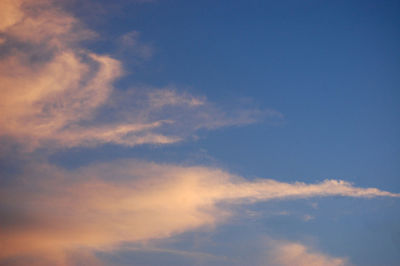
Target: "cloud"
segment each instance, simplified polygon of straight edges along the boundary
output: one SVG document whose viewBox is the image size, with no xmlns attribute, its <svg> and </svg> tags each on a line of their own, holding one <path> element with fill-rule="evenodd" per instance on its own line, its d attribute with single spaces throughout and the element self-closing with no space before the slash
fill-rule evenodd
<svg viewBox="0 0 400 266">
<path fill-rule="evenodd" d="M 0 241 L 1 247 L 0 256 L 3 260 L 15 257 L 44 254 L 59 257 L 63 254 L 76 250 L 112 250 L 122 243 L 143 241 L 166 238 L 187 231 L 213 227 L 227 220 L 234 212 L 232 208 L 237 204 L 250 204 L 255 202 L 272 200 L 336 195 L 368 198 L 380 196 L 398 197 L 400 195 L 371 188 L 357 188 L 343 181 L 329 180 L 316 184 L 286 183 L 263 179 L 250 181 L 215 168 L 182 166 L 150 163 L 131 160 L 123 160 L 110 163 L 97 164 L 70 171 L 65 170 L 46 164 L 35 164 L 25 169 L 25 173 L 14 179 L 12 183 L 1 188 L 1 216 L 8 218 L 1 221 Z"/>
<path fill-rule="evenodd" d="M 300 243 L 284 241 L 271 241 L 268 245 L 268 257 L 266 265 L 277 266 L 290 266 L 294 265 L 301 266 L 344 266 L 349 264 L 346 258 L 339 258 L 330 256 L 314 250 Z"/>
<path fill-rule="evenodd" d="M 373 188 L 359 188 L 341 180 L 326 180 L 318 184 L 287 183 L 264 179 L 250 181 L 217 168 L 160 164 L 129 160 L 113 162 L 93 165 L 70 171 L 45 163 L 33 162 L 18 170 L 16 175 L 7 172 L 7 180 L 1 176 L 0 202 L 0 264 L 15 265 L 68 265 L 81 264 L 100 265 L 101 261 L 94 255 L 96 251 L 110 251 L 124 244 L 165 238 L 188 231 L 211 228 L 228 220 L 234 213 L 234 205 L 249 204 L 262 201 L 329 196 L 335 195 L 368 198 L 380 196 L 395 197 L 400 195 Z M 203 97 L 184 92 L 173 87 L 157 88 L 144 87 L 117 90 L 113 84 L 125 74 L 122 62 L 108 55 L 87 50 L 82 42 L 96 39 L 97 34 L 87 28 L 75 17 L 61 8 L 57 0 L 2 0 L 0 7 L 0 138 L 17 142 L 28 152 L 40 148 L 88 147 L 109 143 L 128 146 L 147 144 L 161 145 L 183 141 L 202 129 L 210 130 L 222 127 L 253 123 L 266 117 L 283 119 L 283 115 L 277 111 L 252 108 L 240 108 L 229 111 Z M 286 244 L 275 250 L 274 260 L 278 263 L 291 263 L 281 257 L 312 263 L 339 261 L 294 244 Z M 135 54 L 145 57 L 151 56 L 152 50 L 138 41 L 138 33 L 133 31 L 121 37 L 120 41 L 124 49 L 133 49 Z"/>
<path fill-rule="evenodd" d="M 312 220 L 316 218 L 315 217 L 311 215 L 307 214 L 305 216 L 304 214 L 302 218 L 303 220 L 303 221 L 307 222 Z"/>
<path fill-rule="evenodd" d="M 3 0 L 0 5 L 1 12 L 0 27 L 0 33 L 16 43 L 23 43 L 33 45 L 40 45 L 42 49 L 50 50 L 51 49 L 57 49 L 61 50 L 69 48 L 82 40 L 93 38 L 96 34 L 82 26 L 79 20 L 62 10 L 55 1 L 49 0 Z"/>
<path fill-rule="evenodd" d="M 0 135 L 10 135 L 19 139 L 25 139 L 26 144 L 33 147 L 40 146 L 42 141 L 53 138 L 57 139 L 65 133 L 65 127 L 82 120 L 90 118 L 95 110 L 107 100 L 112 89 L 112 82 L 122 74 L 121 63 L 108 56 L 92 53 L 79 47 L 79 41 L 93 36 L 92 32 L 84 29 L 74 17 L 60 10 L 50 1 L 28 1 L 24 0 L 10 1 L 2 1 L 2 19 L 0 30 L 5 39 L 2 48 L 4 52 L 0 59 L 0 91 L 2 95 L 0 102 L 1 113 L 0 120 Z"/>
<path fill-rule="evenodd" d="M 126 33 L 119 38 L 118 40 L 119 52 L 124 54 L 126 55 L 130 55 L 145 59 L 151 58 L 154 53 L 154 49 L 151 45 L 142 43 L 140 40 L 140 34 L 138 31 L 134 30 Z"/>
<path fill-rule="evenodd" d="M 2 96 L 0 100 L 0 136 L 10 136 L 19 142 L 29 151 L 44 147 L 49 148 L 83 146 L 92 146 L 108 143 L 131 146 L 143 144 L 167 144 L 182 141 L 200 128 L 213 129 L 224 126 L 245 124 L 257 121 L 262 117 L 261 113 L 274 117 L 275 113 L 250 109 L 227 113 L 209 102 L 203 97 L 197 97 L 173 88 L 153 89 L 143 87 L 124 91 L 115 89 L 112 84 L 124 74 L 122 63 L 108 55 L 97 54 L 84 48 L 82 41 L 95 38 L 96 33 L 85 28 L 79 20 L 59 7 L 56 2 L 48 0 L 33 1 L 29 0 L 5 1 L 0 3 L 0 92 Z M 137 41 L 138 33 L 134 31 L 120 38 L 123 45 L 145 55 L 144 46 Z"/>
</svg>

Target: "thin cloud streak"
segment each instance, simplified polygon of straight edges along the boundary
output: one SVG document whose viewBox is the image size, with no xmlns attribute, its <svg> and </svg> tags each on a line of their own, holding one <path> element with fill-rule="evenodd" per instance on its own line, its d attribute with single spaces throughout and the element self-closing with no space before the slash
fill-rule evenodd
<svg viewBox="0 0 400 266">
<path fill-rule="evenodd" d="M 7 217 L 7 221 L 3 222 L 0 238 L 2 248 L 0 255 L 2 259 L 32 254 L 63 254 L 67 251 L 85 249 L 109 251 L 124 242 L 134 242 L 166 238 L 183 232 L 205 228 L 210 228 L 227 221 L 234 212 L 232 208 L 237 204 L 249 204 L 261 201 L 336 195 L 367 198 L 382 196 L 399 197 L 399 195 L 374 188 L 357 188 L 343 181 L 329 180 L 317 184 L 285 183 L 272 180 L 263 180 L 249 181 L 216 168 L 198 167 L 189 167 L 141 162 L 132 160 L 126 160 L 110 163 L 98 164 L 72 171 L 68 171 L 45 164 L 28 167 L 25 174 L 16 178 L 14 184 L 1 188 L 2 216 Z"/>
</svg>

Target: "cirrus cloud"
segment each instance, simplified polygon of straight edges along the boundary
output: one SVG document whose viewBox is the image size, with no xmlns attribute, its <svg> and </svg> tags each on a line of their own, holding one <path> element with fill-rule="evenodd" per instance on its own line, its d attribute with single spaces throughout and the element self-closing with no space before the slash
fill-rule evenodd
<svg viewBox="0 0 400 266">
<path fill-rule="evenodd" d="M 82 23 L 72 15 L 62 10 L 55 1 L 47 0 L 36 1 L 26 0 L 11 1 L 7 0 L 0 4 L 0 88 L 0 136 L 11 136 L 30 151 L 40 147 L 52 148 L 57 147 L 92 146 L 109 143 L 131 146 L 143 144 L 165 144 L 179 142 L 191 135 L 200 128 L 213 129 L 225 126 L 253 123 L 264 117 L 281 117 L 280 112 L 249 109 L 226 112 L 217 106 L 208 102 L 204 97 L 198 97 L 170 88 L 155 89 L 139 88 L 126 92 L 116 91 L 112 84 L 125 73 L 121 62 L 108 55 L 104 55 L 89 51 L 81 44 L 83 40 L 92 39 L 96 36 L 95 32 L 86 29 Z M 125 36 L 130 43 L 137 42 L 138 35 Z M 139 49 L 133 45 L 130 49 Z"/>
<path fill-rule="evenodd" d="M 95 251 L 110 251 L 125 243 L 135 243 L 156 239 L 164 239 L 184 232 L 214 227 L 225 222 L 235 214 L 234 207 L 240 204 L 250 204 L 263 201 L 332 196 L 336 195 L 362 198 L 383 197 L 399 197 L 399 195 L 374 188 L 360 188 L 342 180 L 327 180 L 314 184 L 280 182 L 268 179 L 248 180 L 219 169 L 201 166 L 184 166 L 127 160 L 91 165 L 73 171 L 32 160 L 26 165 L 22 162 L 18 174 L 7 173 L 7 178 L 0 176 L 3 185 L 0 189 L 0 264 L 15 265 L 70 265 L 79 264 L 100 265 L 101 261 L 94 255 Z M 253 123 L 266 117 L 283 119 L 283 115 L 277 111 L 252 108 L 225 109 L 208 101 L 206 97 L 196 96 L 172 87 L 158 88 L 142 87 L 119 90 L 113 86 L 116 81 L 124 75 L 123 63 L 109 55 L 89 51 L 81 42 L 95 39 L 97 34 L 87 28 L 75 17 L 62 9 L 56 0 L 2 0 L 0 5 L 0 138 L 20 144 L 26 152 L 45 147 L 53 151 L 58 148 L 89 147 L 110 143 L 132 147 L 143 144 L 161 145 L 183 141 L 202 129 L 210 130 L 222 127 Z M 273 260 L 279 265 L 289 265 L 296 261 L 308 265 L 342 265 L 343 260 L 322 255 L 299 244 L 283 244 L 274 250 Z M 139 34 L 134 30 L 119 39 L 123 47 L 137 50 L 133 53 L 145 58 L 150 57 L 152 49 L 139 43 Z"/>
</svg>

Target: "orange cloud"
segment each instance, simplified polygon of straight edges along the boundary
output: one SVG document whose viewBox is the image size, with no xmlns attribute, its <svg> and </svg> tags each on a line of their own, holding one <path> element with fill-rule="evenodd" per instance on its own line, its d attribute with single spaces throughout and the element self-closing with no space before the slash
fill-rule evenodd
<svg viewBox="0 0 400 266">
<path fill-rule="evenodd" d="M 92 146 L 104 143 L 113 143 L 130 146 L 149 143 L 158 144 L 166 144 L 180 141 L 199 128 L 214 128 L 224 126 L 251 123 L 258 119 L 262 112 L 258 111 L 244 110 L 231 115 L 226 114 L 202 98 L 197 97 L 168 88 L 164 89 L 154 89 L 142 88 L 123 95 L 113 90 L 113 82 L 123 74 L 121 62 L 106 55 L 97 54 L 84 49 L 80 41 L 93 38 L 96 34 L 84 27 L 80 21 L 57 6 L 57 2 L 46 0 L 7 0 L 0 3 L 0 48 L 5 51 L 0 59 L 0 136 L 10 136 L 23 144 L 26 150 L 33 150 L 39 147 L 55 147 Z M 102 114 L 102 109 L 108 109 L 107 115 Z M 274 112 L 266 115 L 275 116 Z"/>
<path fill-rule="evenodd" d="M 1 13 L 0 32 L 4 37 L 3 46 L 7 52 L 0 60 L 0 92 L 2 96 L 0 102 L 0 135 L 10 135 L 19 139 L 25 139 L 25 143 L 33 147 L 39 146 L 41 141 L 54 138 L 58 138 L 65 133 L 64 128 L 81 120 L 90 118 L 95 110 L 107 100 L 112 89 L 111 83 L 122 74 L 121 63 L 107 56 L 95 54 L 79 48 L 78 41 L 94 35 L 89 31 L 84 29 L 74 17 L 55 7 L 53 1 L 30 1 L 24 0 L 10 1 L 2 1 L 0 9 Z"/>
<path fill-rule="evenodd" d="M 51 48 L 60 50 L 68 48 L 80 41 L 86 39 L 93 38 L 96 34 L 82 26 L 79 20 L 70 14 L 64 11 L 57 5 L 57 1 L 49 0 L 5 0 L 0 3 L 0 32 L 12 40 L 33 45 L 40 45 L 42 49 L 47 49 Z"/>
<path fill-rule="evenodd" d="M 26 167 L 25 172 L 0 189 L 0 262 L 10 265 L 70 265 L 81 259 L 92 264 L 101 264 L 92 254 L 92 250 L 110 250 L 125 242 L 135 242 L 168 237 L 175 234 L 206 227 L 212 227 L 222 222 L 232 215 L 227 205 L 240 204 L 279 199 L 337 195 L 356 197 L 399 196 L 373 188 L 357 188 L 343 181 L 328 180 L 318 184 L 284 183 L 271 180 L 249 181 L 218 169 L 203 167 L 187 167 L 140 162 L 127 160 L 118 162 L 94 165 L 73 171 L 68 171 L 46 164 L 36 164 Z M 182 93 L 173 88 L 155 89 L 143 88 L 133 89 L 126 93 L 114 91 L 113 84 L 123 73 L 122 63 L 108 55 L 101 55 L 84 49 L 80 41 L 95 37 L 95 33 L 87 29 L 73 16 L 57 7 L 55 1 L 45 0 L 2 0 L 0 4 L 0 137 L 9 136 L 21 143 L 28 150 L 44 147 L 94 146 L 104 143 L 113 143 L 130 146 L 148 143 L 163 144 L 178 142 L 200 128 L 212 129 L 218 127 L 251 123 L 265 115 L 281 118 L 281 114 L 274 111 L 240 110 L 232 114 L 227 114 L 204 98 Z M 137 36 L 130 36 L 132 42 L 136 40 Z"/>
<path fill-rule="evenodd" d="M 373 188 L 358 188 L 342 181 L 329 180 L 318 184 L 284 183 L 271 180 L 249 181 L 218 169 L 203 167 L 186 167 L 125 160 L 117 162 L 93 165 L 73 171 L 67 171 L 48 165 L 36 165 L 26 169 L 27 173 L 16 179 L 17 184 L 1 188 L 2 216 L 8 219 L 1 225 L 0 238 L 1 249 L 0 256 L 3 259 L 25 255 L 52 254 L 58 258 L 66 252 L 73 250 L 110 250 L 125 242 L 135 242 L 169 237 L 182 232 L 207 227 L 212 227 L 224 221 L 232 214 L 227 206 L 275 199 L 302 198 L 306 197 L 340 195 L 353 197 L 400 196 Z"/>
</svg>

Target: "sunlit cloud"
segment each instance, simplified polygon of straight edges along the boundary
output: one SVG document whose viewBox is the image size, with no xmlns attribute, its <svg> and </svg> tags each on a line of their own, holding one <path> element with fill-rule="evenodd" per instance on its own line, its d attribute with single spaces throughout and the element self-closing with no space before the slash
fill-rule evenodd
<svg viewBox="0 0 400 266">
<path fill-rule="evenodd" d="M 1 36 L 0 51 L 0 113 L 0 136 L 10 136 L 22 143 L 26 150 L 33 150 L 39 147 L 53 148 L 58 147 L 93 146 L 109 143 L 131 146 L 143 144 L 166 144 L 180 142 L 201 128 L 212 129 L 224 126 L 246 124 L 260 120 L 264 115 L 273 117 L 281 115 L 277 112 L 246 109 L 227 113 L 209 102 L 203 97 L 197 97 L 173 88 L 139 88 L 126 92 L 117 92 L 112 84 L 125 73 L 121 62 L 108 55 L 97 54 L 86 49 L 81 44 L 82 40 L 93 39 L 97 34 L 85 28 L 80 21 L 57 6 L 55 2 L 47 0 L 39 1 L 22 0 L 8 1 L 1 2 L 0 31 Z M 150 51 L 138 42 L 139 34 L 133 31 L 121 37 L 121 41 L 126 49 L 138 50 L 136 52 L 150 57 Z"/>
<path fill-rule="evenodd" d="M 1 10 L 0 29 L 0 33 L 6 36 L 9 41 L 16 43 L 34 46 L 39 45 L 42 50 L 61 49 L 59 50 L 70 48 L 78 42 L 82 40 L 93 38 L 96 34 L 81 25 L 80 21 L 73 16 L 63 11 L 57 4 L 57 2 L 50 0 L 6 0 L 1 2 L 0 6 Z"/>
<path fill-rule="evenodd" d="M 344 181 L 328 180 L 317 184 L 293 183 L 286 183 L 263 179 L 251 181 L 216 168 L 198 167 L 188 167 L 124 160 L 111 163 L 97 164 L 72 171 L 68 171 L 46 164 L 36 164 L 25 169 L 26 173 L 16 177 L 11 185 L 1 188 L 2 216 L 8 219 L 3 221 L 0 240 L 3 248 L 0 253 L 1 258 L 33 254 L 63 254 L 67 251 L 76 249 L 109 250 L 125 242 L 134 242 L 165 238 L 188 231 L 214 227 L 228 220 L 234 213 L 234 206 L 238 204 L 249 204 L 261 201 L 284 199 L 333 196 L 333 195 L 368 198 L 380 196 L 396 197 L 400 195 L 373 188 L 358 188 Z"/>
<path fill-rule="evenodd" d="M 269 242 L 268 247 L 268 257 L 266 260 L 265 265 L 278 266 L 290 266 L 294 265 L 303 266 L 341 266 L 350 265 L 347 259 L 343 258 L 333 257 L 323 253 L 315 250 L 303 244 L 294 242 L 273 240 Z"/>
<path fill-rule="evenodd" d="M 16 157 L 24 162 L 15 173 L 11 171 L 0 177 L 0 264 L 13 265 L 103 265 L 95 253 L 116 251 L 125 244 L 135 244 L 153 240 L 166 239 L 185 232 L 211 229 L 227 222 L 237 214 L 235 206 L 260 202 L 317 197 L 340 196 L 363 198 L 384 197 L 398 197 L 400 195 L 375 188 L 361 188 L 343 180 L 327 180 L 311 184 L 299 182 L 287 183 L 269 179 L 249 180 L 217 168 L 154 163 L 135 160 L 123 160 L 90 165 L 72 171 L 47 163 L 43 152 L 34 160 L 30 152 L 45 148 L 53 152 L 61 148 L 93 147 L 108 143 L 130 147 L 146 144 L 163 145 L 181 142 L 196 137 L 199 131 L 250 124 L 269 118 L 282 121 L 284 117 L 279 111 L 244 107 L 234 108 L 221 106 L 200 95 L 196 95 L 172 86 L 156 88 L 150 86 L 115 88 L 116 81 L 125 76 L 124 62 L 111 55 L 98 53 L 85 48 L 84 41 L 95 41 L 99 35 L 85 26 L 80 20 L 60 6 L 63 1 L 43 0 L 1 0 L 0 8 L 0 143 L 18 143 L 23 152 L 10 155 L 0 146 L 1 156 Z M 269 247 L 268 264 L 281 266 L 292 265 L 346 265 L 346 259 L 331 257 L 298 243 L 276 241 Z M 154 53 L 153 47 L 141 41 L 139 32 L 132 30 L 117 39 L 118 49 L 142 59 L 149 59 Z M 205 253 L 153 248 L 155 252 L 167 252 L 186 256 L 215 258 Z M 245 211 L 246 215 L 258 220 L 261 212 Z M 310 215 L 303 215 L 303 222 L 315 219 Z M 290 215 L 282 210 L 275 215 Z"/>
</svg>

